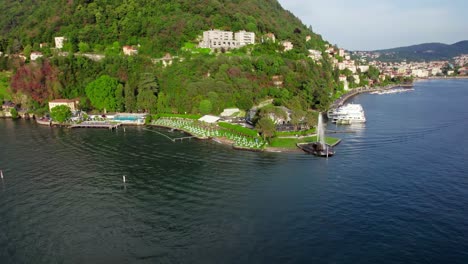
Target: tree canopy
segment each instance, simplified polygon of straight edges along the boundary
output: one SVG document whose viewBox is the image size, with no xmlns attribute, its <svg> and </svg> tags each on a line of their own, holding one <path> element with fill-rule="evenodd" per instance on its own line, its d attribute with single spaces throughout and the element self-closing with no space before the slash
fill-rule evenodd
<svg viewBox="0 0 468 264">
<path fill-rule="evenodd" d="M 72 115 L 70 108 L 71 107 L 69 107 L 65 105 L 59 105 L 54 107 L 53 107 L 50 112 L 50 115 L 53 120 L 57 122 L 62 123 L 68 120 Z"/>
<path fill-rule="evenodd" d="M 121 84 L 115 79 L 107 75 L 103 75 L 94 81 L 90 82 L 86 87 L 86 94 L 89 99 L 94 107 L 99 110 L 112 111 L 120 110 L 122 106 L 123 100 L 122 94 L 123 92 L 123 88 Z"/>
</svg>

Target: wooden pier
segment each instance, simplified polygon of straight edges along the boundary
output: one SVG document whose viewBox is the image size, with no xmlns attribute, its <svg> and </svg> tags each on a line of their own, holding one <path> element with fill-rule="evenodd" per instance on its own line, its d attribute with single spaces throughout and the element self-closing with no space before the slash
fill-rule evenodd
<svg viewBox="0 0 468 264">
<path fill-rule="evenodd" d="M 117 129 L 117 128 L 122 125 L 119 123 L 101 122 L 92 122 L 86 121 L 88 122 L 83 122 L 79 124 L 75 124 L 70 126 L 70 128 L 105 128 L 110 130 Z"/>
</svg>

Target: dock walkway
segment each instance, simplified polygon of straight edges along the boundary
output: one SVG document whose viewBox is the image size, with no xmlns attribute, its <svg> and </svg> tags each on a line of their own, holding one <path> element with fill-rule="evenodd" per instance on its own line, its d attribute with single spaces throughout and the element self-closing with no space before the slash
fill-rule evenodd
<svg viewBox="0 0 468 264">
<path fill-rule="evenodd" d="M 101 122 L 90 121 L 86 121 L 79 124 L 75 124 L 70 126 L 70 128 L 106 128 L 111 130 L 114 129 L 115 129 L 122 125 L 119 123 Z"/>
</svg>

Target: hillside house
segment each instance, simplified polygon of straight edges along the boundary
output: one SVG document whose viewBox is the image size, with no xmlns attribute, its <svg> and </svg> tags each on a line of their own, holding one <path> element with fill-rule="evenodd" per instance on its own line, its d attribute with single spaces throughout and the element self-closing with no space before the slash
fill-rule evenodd
<svg viewBox="0 0 468 264">
<path fill-rule="evenodd" d="M 129 56 L 137 55 L 138 54 L 138 50 L 134 47 L 130 46 L 123 46 L 122 50 L 123 50 L 124 55 Z"/>
<path fill-rule="evenodd" d="M 64 37 L 63 36 L 59 37 L 55 37 L 55 47 L 58 49 L 62 49 L 65 41 L 68 40 Z"/>
<path fill-rule="evenodd" d="M 30 56 L 30 60 L 33 61 L 37 60 L 38 58 L 43 57 L 43 54 L 40 52 L 31 52 Z"/>
<path fill-rule="evenodd" d="M 270 41 L 274 43 L 276 42 L 276 38 L 274 34 L 272 33 L 267 33 L 266 35 L 265 33 L 264 40 L 266 41 Z"/>
<path fill-rule="evenodd" d="M 315 61 L 318 61 L 322 59 L 322 52 L 318 50 L 315 50 L 311 49 L 307 51 L 309 51 L 309 53 L 308 57 Z"/>
<path fill-rule="evenodd" d="M 293 43 L 289 41 L 282 41 L 281 43 L 284 48 L 284 50 L 285 52 L 293 49 L 294 47 Z"/>
</svg>

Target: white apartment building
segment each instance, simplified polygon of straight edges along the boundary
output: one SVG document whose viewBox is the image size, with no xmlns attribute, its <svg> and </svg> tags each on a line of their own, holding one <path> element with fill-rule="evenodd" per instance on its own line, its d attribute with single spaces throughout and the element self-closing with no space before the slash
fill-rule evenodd
<svg viewBox="0 0 468 264">
<path fill-rule="evenodd" d="M 251 32 L 247 32 L 243 30 L 242 31 L 236 32 L 235 35 L 235 40 L 238 41 L 239 45 L 239 46 L 243 46 L 251 44 L 255 44 L 255 33 Z"/>
<path fill-rule="evenodd" d="M 210 30 L 203 33 L 203 39 L 199 45 L 202 48 L 209 48 L 213 49 L 218 48 L 226 48 L 228 49 L 241 47 L 246 45 L 255 43 L 255 33 L 251 32 L 241 31 L 235 33 L 235 34 L 231 31 L 214 30 Z"/>
</svg>

